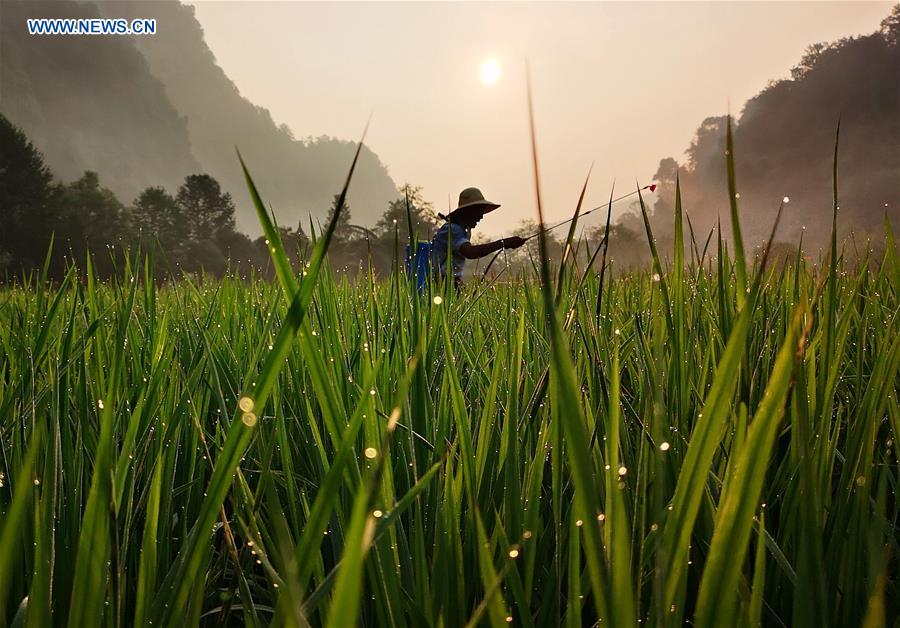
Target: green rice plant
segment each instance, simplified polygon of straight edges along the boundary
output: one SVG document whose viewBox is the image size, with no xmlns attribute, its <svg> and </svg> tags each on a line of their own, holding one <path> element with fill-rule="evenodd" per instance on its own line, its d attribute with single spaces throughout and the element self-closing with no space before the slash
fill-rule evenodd
<svg viewBox="0 0 900 628">
<path fill-rule="evenodd" d="M 808 261 L 801 250 L 783 268 L 745 260 L 736 197 L 734 142 L 728 136 L 724 174 L 732 197 L 730 234 L 695 233 L 677 183 L 672 250 L 656 245 L 651 213 L 643 206 L 652 264 L 631 273 L 612 272 L 605 241 L 591 250 L 570 231 L 562 265 L 550 265 L 543 242 L 535 271 L 422 296 L 402 273 L 350 281 L 326 263 L 332 225 L 323 229 L 299 267 L 289 265 L 274 219 L 246 168 L 248 187 L 270 248 L 277 279 L 198 276 L 158 284 L 149 258 L 133 253 L 110 280 L 99 281 L 88 257 L 53 286 L 43 273 L 0 290 L 0 626 L 261 626 L 654 625 L 889 625 L 900 613 L 897 579 L 900 328 L 900 268 L 891 224 L 885 221 L 885 254 L 853 268 L 835 235 L 824 258 Z M 536 196 L 540 200 L 536 141 L 534 145 Z"/>
</svg>

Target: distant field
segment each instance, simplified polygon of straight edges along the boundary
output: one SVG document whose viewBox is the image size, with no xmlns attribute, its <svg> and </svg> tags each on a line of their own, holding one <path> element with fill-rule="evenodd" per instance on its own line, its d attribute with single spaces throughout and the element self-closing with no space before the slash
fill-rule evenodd
<svg viewBox="0 0 900 628">
<path fill-rule="evenodd" d="M 417 297 L 403 276 L 377 282 L 340 283 L 320 260 L 329 237 L 324 233 L 305 273 L 292 273 L 274 235 L 271 244 L 279 282 L 226 279 L 157 287 L 139 260 L 114 282 L 97 283 L 89 266 L 53 288 L 39 281 L 0 290 L 0 626 L 434 625 L 625 626 L 885 625 L 900 614 L 897 584 L 900 324 L 900 264 L 889 228 L 887 254 L 868 268 L 852 269 L 836 257 L 764 267 L 729 255 L 722 242 L 658 253 L 674 261 L 612 279 L 568 265 L 505 283 L 471 281 L 462 291 Z"/>
</svg>

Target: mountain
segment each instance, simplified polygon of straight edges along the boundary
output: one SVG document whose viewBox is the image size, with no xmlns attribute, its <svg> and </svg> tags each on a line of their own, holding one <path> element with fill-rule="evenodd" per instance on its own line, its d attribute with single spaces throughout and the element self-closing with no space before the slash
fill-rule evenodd
<svg viewBox="0 0 900 628">
<path fill-rule="evenodd" d="M 886 213 L 896 227 L 900 221 L 900 21 L 900 7 L 896 7 L 877 33 L 809 47 L 789 79 L 772 82 L 746 104 L 734 125 L 736 177 L 742 226 L 746 239 L 757 244 L 767 237 L 780 201 L 788 196 L 778 238 L 795 243 L 802 233 L 805 241 L 819 247 L 828 240 L 832 224 L 832 168 L 836 129 L 840 119 L 840 139 L 838 164 L 839 232 L 881 236 L 882 222 Z M 720 216 L 724 231 L 730 233 L 725 162 L 726 116 L 713 116 L 703 121 L 681 164 L 671 157 L 662 160 L 654 179 L 659 185 L 654 212 L 655 229 L 670 235 L 676 175 L 680 178 L 684 207 L 701 242 Z"/>
<path fill-rule="evenodd" d="M 0 111 L 21 128 L 41 151 L 56 176 L 66 180 L 77 179 L 87 170 L 99 171 L 105 185 L 128 203 L 141 189 L 151 185 L 164 185 L 173 189 L 186 175 L 201 170 L 201 165 L 191 150 L 186 121 L 169 100 L 164 85 L 151 74 L 147 62 L 128 37 L 30 36 L 26 29 L 26 18 L 53 17 L 94 18 L 99 15 L 95 6 L 73 2 L 24 2 L 3 0 L 0 4 Z"/>
<path fill-rule="evenodd" d="M 223 183 L 239 200 L 247 199 L 243 178 L 234 151 L 234 145 L 239 147 L 265 200 L 273 205 L 280 222 L 294 225 L 310 212 L 324 218 L 334 194 L 341 190 L 356 147 L 356 143 L 323 137 L 309 143 L 295 140 L 287 129 L 278 127 L 267 110 L 248 101 L 219 66 L 205 42 L 202 28 L 195 17 L 193 7 L 183 5 L 177 0 L 113 0 L 95 3 L 107 17 L 154 17 L 157 21 L 157 35 L 135 39 L 134 44 L 147 60 L 152 73 L 165 84 L 167 93 L 178 110 L 187 116 L 189 134 L 195 155 L 209 172 Z M 397 195 L 397 191 L 384 166 L 373 152 L 364 147 L 354 179 L 349 200 L 355 221 L 372 225 Z M 238 213 L 238 224 L 247 230 L 251 229 Z M 257 222 L 254 214 L 248 218 L 254 230 Z"/>
<path fill-rule="evenodd" d="M 192 9 L 175 0 L 156 0 L 75 2 L 70 0 L 2 1 L 0 14 L 0 111 L 27 133 L 58 177 L 74 179 L 87 169 L 99 171 L 103 183 L 128 203 L 148 185 L 162 185 L 171 190 L 190 173 L 205 172 L 215 177 L 237 202 L 237 228 L 254 235 L 260 232 L 234 149 L 239 147 L 266 202 L 272 205 L 281 224 L 296 226 L 310 214 L 323 219 L 334 194 L 340 190 L 356 148 L 356 142 L 324 137 L 311 141 L 295 140 L 286 127 L 278 127 L 268 111 L 246 99 L 215 61 Z M 103 36 L 28 36 L 24 25 L 28 17 L 93 17 L 156 18 L 157 34 L 143 37 Z M 355 222 L 372 225 L 397 195 L 396 186 L 378 157 L 364 146 L 351 189 L 350 202 Z"/>
</svg>

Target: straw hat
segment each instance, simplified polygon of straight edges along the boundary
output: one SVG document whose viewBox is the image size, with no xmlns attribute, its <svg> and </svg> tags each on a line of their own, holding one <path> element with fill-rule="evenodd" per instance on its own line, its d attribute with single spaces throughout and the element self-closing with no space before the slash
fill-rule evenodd
<svg viewBox="0 0 900 628">
<path fill-rule="evenodd" d="M 483 194 L 478 188 L 470 187 L 461 191 L 459 196 L 458 207 L 446 217 L 449 219 L 455 216 L 472 211 L 477 208 L 484 214 L 497 209 L 501 205 L 485 199 Z"/>
<path fill-rule="evenodd" d="M 469 187 L 460 192 L 458 206 L 455 211 L 467 208 L 481 206 L 485 214 L 501 206 L 500 205 L 486 200 L 479 189 L 474 187 Z"/>
</svg>

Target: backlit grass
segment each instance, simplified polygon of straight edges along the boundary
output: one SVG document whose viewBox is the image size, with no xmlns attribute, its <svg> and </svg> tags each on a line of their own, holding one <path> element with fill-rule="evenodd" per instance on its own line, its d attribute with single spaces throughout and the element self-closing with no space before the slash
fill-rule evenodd
<svg viewBox="0 0 900 628">
<path fill-rule="evenodd" d="M 321 263 L 332 231 L 322 233 L 303 273 L 291 271 L 261 199 L 256 200 L 271 247 L 279 282 L 230 278 L 156 286 L 145 260 L 135 259 L 114 282 L 96 283 L 89 263 L 55 287 L 38 280 L 0 292 L 0 626 L 391 625 L 682 625 L 883 625 L 900 613 L 897 585 L 900 326 L 897 321 L 900 268 L 890 226 L 883 260 L 853 269 L 838 255 L 776 267 L 729 256 L 721 235 L 706 257 L 694 245 L 654 253 L 654 267 L 622 277 L 583 270 L 571 255 L 566 266 L 502 282 L 472 281 L 463 290 L 418 298 L 403 276 L 348 284 Z M 682 208 L 676 207 L 676 242 L 681 242 Z"/>
</svg>

